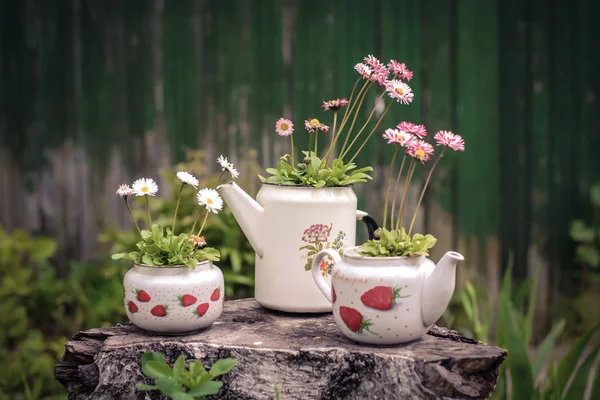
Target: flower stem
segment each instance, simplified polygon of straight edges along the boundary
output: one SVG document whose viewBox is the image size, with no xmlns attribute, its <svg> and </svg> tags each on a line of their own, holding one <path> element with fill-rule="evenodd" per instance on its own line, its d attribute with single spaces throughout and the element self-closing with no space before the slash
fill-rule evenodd
<svg viewBox="0 0 600 400">
<path fill-rule="evenodd" d="M 310 154 L 312 147 L 312 145 L 313 133 L 310 133 L 309 131 L 309 139 L 308 150 L 309 156 L 310 158 Z"/>
<path fill-rule="evenodd" d="M 177 202 L 173 220 L 172 227 L 172 232 L 173 236 L 175 234 L 175 230 L 176 220 L 177 215 L 181 197 L 182 191 L 185 185 L 185 183 L 182 183 L 182 185 L 180 189 Z"/>
<path fill-rule="evenodd" d="M 318 155 L 318 142 L 319 130 L 317 127 L 315 134 L 315 144 L 314 151 L 316 158 Z"/>
<path fill-rule="evenodd" d="M 384 208 L 383 225 L 383 229 L 387 228 L 386 227 L 387 219 L 388 203 L 391 184 L 391 179 L 393 168 L 394 163 L 399 149 L 399 146 L 397 146 L 393 154 L 392 161 L 391 159 L 390 165 L 387 182 L 386 188 L 385 203 Z"/>
<path fill-rule="evenodd" d="M 293 135 L 290 135 L 291 147 L 291 157 L 292 167 L 295 168 L 295 163 L 294 159 L 295 155 L 294 146 L 294 142 Z"/>
<path fill-rule="evenodd" d="M 350 100 L 341 123 L 340 128 L 338 132 L 338 137 L 342 131 L 347 121 L 350 117 L 352 112 L 355 111 L 356 105 L 357 105 L 357 101 L 361 99 L 361 96 L 364 94 L 365 88 L 369 87 L 371 82 L 367 79 L 364 84 L 361 88 L 354 103 L 352 103 L 352 95 Z"/>
<path fill-rule="evenodd" d="M 205 216 L 204 218 L 198 233 L 197 236 L 200 236 L 204 228 L 207 221 L 208 216 L 209 212 L 207 208 L 206 211 Z"/>
<path fill-rule="evenodd" d="M 363 87 L 364 91 L 361 89 L 362 95 L 359 92 L 360 102 L 355 110 L 353 105 L 354 116 L 352 123 L 347 133 L 346 132 L 346 137 L 343 144 L 341 149 L 339 158 L 342 158 L 345 149 L 351 132 L 353 128 L 360 109 L 370 86 L 370 82 L 368 80 Z M 337 136 L 341 134 L 343 128 L 350 116 L 349 114 L 348 118 L 343 121 Z M 369 83 L 369 85 L 366 84 Z"/>
<path fill-rule="evenodd" d="M 222 178 L 226 172 L 226 170 L 223 170 L 219 176 L 217 182 L 216 186 L 218 186 L 220 183 Z"/>
<path fill-rule="evenodd" d="M 144 196 L 146 200 L 147 210 L 147 214 L 150 228 L 149 228 L 151 231 L 152 227 L 152 220 L 151 218 L 149 204 L 148 195 L 144 195 Z"/>
<path fill-rule="evenodd" d="M 390 218 L 391 224 L 390 228 L 393 228 L 393 224 L 395 220 L 394 217 L 395 210 L 395 206 L 399 184 L 399 183 L 403 169 L 406 159 L 406 154 L 405 154 L 402 160 L 400 168 L 395 183 L 393 198 L 393 200 L 391 210 L 391 214 Z"/>
<path fill-rule="evenodd" d="M 403 194 L 398 213 L 398 217 L 397 222 L 396 229 L 400 229 L 402 225 L 403 216 L 406 198 L 408 193 L 410 182 L 416 166 L 416 162 L 414 158 L 410 165 L 408 170 Z"/>
<path fill-rule="evenodd" d="M 413 226 L 416 220 L 416 217 L 418 212 L 426 190 L 430 181 L 433 172 L 439 161 L 445 153 L 446 147 L 443 148 L 443 149 L 430 170 L 423 188 L 417 204 L 415 209 L 414 214 L 409 227 L 408 234 L 410 235 L 412 231 Z"/>
<path fill-rule="evenodd" d="M 389 110 L 389 109 L 393 103 L 394 102 L 390 102 L 377 122 L 362 144 L 356 152 L 354 156 L 350 159 L 349 163 L 350 163 L 357 157 L 364 147 L 370 138 L 376 130 L 383 119 Z M 348 153 L 352 146 L 352 145 L 350 145 L 347 150 Z M 356 136 L 355 141 L 358 136 L 360 133 Z"/>
<path fill-rule="evenodd" d="M 358 138 L 369 123 L 377 107 L 377 104 L 386 93 L 386 91 L 384 91 L 377 99 L 369 116 L 364 124 L 360 130 L 355 136 L 352 142 L 351 143 L 342 155 L 342 157 L 346 155 L 350 150 Z M 386 110 L 382 116 L 386 113 L 390 106 L 391 102 L 390 103 L 386 109 Z M 349 134 L 351 133 L 352 127 L 348 133 Z"/>
<path fill-rule="evenodd" d="M 130 206 L 128 202 L 128 196 L 125 196 L 124 199 L 127 208 L 131 218 L 141 236 L 141 231 L 138 224 L 133 216 Z"/>
<path fill-rule="evenodd" d="M 202 209 L 202 207 L 199 208 L 193 223 L 190 233 L 191 236 L 193 233 L 198 220 Z"/>
<path fill-rule="evenodd" d="M 338 110 L 334 110 L 334 119 L 332 132 L 331 137 L 331 142 L 329 148 L 324 157 L 325 163 L 327 163 L 327 159 L 331 152 L 331 154 L 333 154 L 334 142 L 336 132 L 337 122 L 337 118 Z"/>
</svg>

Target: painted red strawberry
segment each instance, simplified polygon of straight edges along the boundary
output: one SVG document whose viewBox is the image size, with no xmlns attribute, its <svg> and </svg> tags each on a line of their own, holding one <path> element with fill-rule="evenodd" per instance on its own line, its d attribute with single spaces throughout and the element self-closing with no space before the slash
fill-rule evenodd
<svg viewBox="0 0 600 400">
<path fill-rule="evenodd" d="M 204 316 L 208 310 L 209 306 L 209 303 L 203 303 L 199 305 L 193 313 L 199 317 L 200 317 Z"/>
<path fill-rule="evenodd" d="M 335 302 L 337 298 L 336 292 L 332 284 L 332 303 L 336 303 Z"/>
<path fill-rule="evenodd" d="M 366 318 L 357 310 L 353 308 L 344 306 L 340 306 L 339 311 L 340 316 L 348 328 L 353 331 L 360 334 L 364 330 L 368 331 L 372 333 L 369 329 L 373 324 L 370 320 Z"/>
<path fill-rule="evenodd" d="M 138 301 L 143 302 L 149 302 L 151 299 L 150 295 L 144 290 L 135 290 Z"/>
<path fill-rule="evenodd" d="M 185 294 L 182 296 L 178 296 L 177 298 L 180 303 L 183 307 L 187 307 L 193 305 L 197 300 L 197 298 L 189 294 Z"/>
<path fill-rule="evenodd" d="M 158 317 L 164 317 L 168 314 L 167 313 L 168 306 L 161 305 L 157 305 L 151 309 L 151 314 Z"/>
<path fill-rule="evenodd" d="M 400 293 L 401 288 L 394 288 L 387 286 L 377 286 L 367 291 L 361 296 L 361 300 L 364 305 L 371 308 L 384 311 L 389 310 L 395 305 L 396 299 L 401 298 L 408 297 L 410 296 L 401 296 Z"/>
<path fill-rule="evenodd" d="M 132 301 L 129 301 L 128 306 L 128 308 L 131 313 L 135 313 L 139 310 L 137 305 Z"/>
<path fill-rule="evenodd" d="M 211 301 L 215 301 L 219 300 L 220 296 L 220 289 L 218 288 L 216 288 L 211 295 L 210 299 Z"/>
</svg>

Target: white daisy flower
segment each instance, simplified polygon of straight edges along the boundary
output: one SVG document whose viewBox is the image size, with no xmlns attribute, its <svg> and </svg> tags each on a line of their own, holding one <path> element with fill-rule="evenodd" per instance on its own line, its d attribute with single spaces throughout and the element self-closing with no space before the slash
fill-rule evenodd
<svg viewBox="0 0 600 400">
<path fill-rule="evenodd" d="M 120 196 L 122 198 L 126 197 L 132 194 L 132 189 L 126 184 L 120 184 L 116 192 L 116 194 Z"/>
<path fill-rule="evenodd" d="M 133 182 L 132 187 L 133 194 L 137 196 L 146 196 L 144 195 L 154 196 L 158 191 L 158 186 L 154 180 L 149 178 L 141 178 Z"/>
<path fill-rule="evenodd" d="M 194 187 L 196 189 L 199 183 L 198 179 L 194 177 L 194 176 L 187 172 L 182 171 L 178 171 L 176 175 L 182 182 L 182 183 L 187 184 Z"/>
<path fill-rule="evenodd" d="M 198 204 L 202 206 L 206 206 L 207 210 L 216 214 L 218 214 L 218 210 L 222 210 L 223 205 L 223 201 L 222 199 L 216 190 L 208 188 L 204 188 L 199 191 L 197 195 Z"/>
<path fill-rule="evenodd" d="M 223 171 L 227 170 L 230 174 L 233 179 L 235 179 L 239 177 L 239 172 L 235 169 L 233 164 L 228 162 L 228 159 L 224 157 L 222 155 L 218 157 L 217 161 L 220 165 L 221 166 Z"/>
</svg>

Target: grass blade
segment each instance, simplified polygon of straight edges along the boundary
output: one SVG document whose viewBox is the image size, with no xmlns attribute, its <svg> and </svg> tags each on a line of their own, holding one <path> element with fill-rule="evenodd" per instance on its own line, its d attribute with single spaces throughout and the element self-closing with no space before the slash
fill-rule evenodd
<svg viewBox="0 0 600 400">
<path fill-rule="evenodd" d="M 575 375 L 573 380 L 570 384 L 566 394 L 561 398 L 565 400 L 574 399 L 584 399 L 585 392 L 587 387 L 589 375 L 594 362 L 597 355 L 600 349 L 597 345 L 588 355 L 582 363 L 578 371 L 575 371 Z"/>
<path fill-rule="evenodd" d="M 562 320 L 555 324 L 552 329 L 540 344 L 537 348 L 533 363 L 533 374 L 535 378 L 537 378 L 545 364 L 550 353 L 554 349 L 557 340 L 563 332 L 566 324 L 566 320 Z"/>
</svg>

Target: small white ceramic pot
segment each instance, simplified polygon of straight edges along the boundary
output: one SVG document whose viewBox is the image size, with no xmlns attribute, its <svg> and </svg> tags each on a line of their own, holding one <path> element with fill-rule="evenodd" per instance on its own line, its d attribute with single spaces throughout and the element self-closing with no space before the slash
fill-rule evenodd
<svg viewBox="0 0 600 400">
<path fill-rule="evenodd" d="M 224 281 L 222 271 L 210 261 L 205 261 L 198 264 L 195 269 L 190 269 L 185 266 L 154 267 L 150 266 L 136 265 L 127 272 L 124 278 L 124 297 L 126 313 L 131 322 L 141 328 L 153 332 L 175 334 L 195 331 L 211 325 L 222 314 L 224 297 Z"/>
<path fill-rule="evenodd" d="M 441 316 L 446 308 L 454 290 L 456 264 L 465 258 L 457 252 L 447 252 L 436 265 L 424 256 L 410 257 L 364 257 L 357 252 L 358 246 L 344 250 L 343 258 L 335 251 L 328 249 L 319 251 L 312 262 L 312 275 L 325 297 L 333 304 L 333 314 L 337 325 L 344 335 L 355 341 L 370 344 L 398 344 L 414 340 L 424 335 Z M 320 272 L 320 263 L 324 256 L 329 256 L 333 261 L 331 285 Z"/>
</svg>

